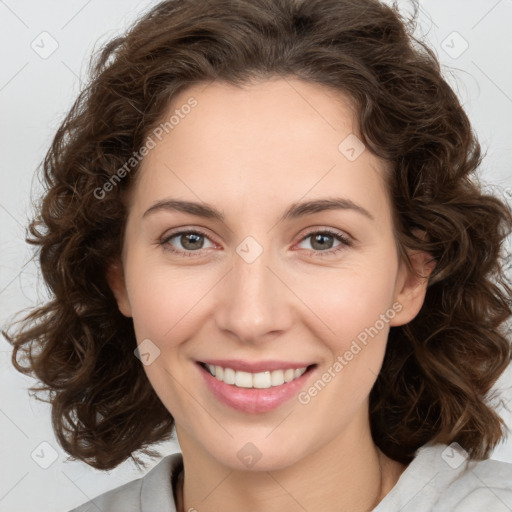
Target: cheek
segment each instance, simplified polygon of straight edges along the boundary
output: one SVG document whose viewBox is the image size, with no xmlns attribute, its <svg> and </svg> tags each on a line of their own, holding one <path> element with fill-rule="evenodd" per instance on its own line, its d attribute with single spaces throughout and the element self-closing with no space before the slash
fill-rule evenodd
<svg viewBox="0 0 512 512">
<path fill-rule="evenodd" d="M 382 336 L 386 337 L 390 317 L 393 313 L 392 308 L 394 288 L 394 273 L 382 271 L 378 273 L 368 271 L 361 265 L 359 268 L 348 268 L 340 269 L 325 275 L 323 279 L 315 279 L 314 282 L 303 281 L 304 288 L 297 295 L 308 297 L 307 304 L 316 317 L 321 319 L 333 341 L 332 349 L 337 352 L 344 351 L 351 342 L 359 336 L 364 339 L 364 333 L 370 329 L 375 336 L 374 326 L 379 331 L 383 331 Z M 384 326 L 381 314 L 385 316 Z"/>
<path fill-rule="evenodd" d="M 172 339 L 178 339 L 178 332 L 182 338 L 194 322 L 194 310 L 204 297 L 205 293 L 211 286 L 204 274 L 200 277 L 199 272 L 185 272 L 181 269 L 171 269 L 165 266 L 138 265 L 135 259 L 127 274 L 130 278 L 127 285 L 136 336 L 139 341 L 145 338 L 151 339 L 158 345 L 162 346 L 172 344 Z M 143 271 L 138 269 L 148 269 Z"/>
<path fill-rule="evenodd" d="M 311 296 L 311 308 L 329 328 L 320 338 L 329 351 L 329 357 L 320 377 L 321 385 L 314 384 L 299 397 L 303 404 L 315 398 L 315 407 L 324 410 L 325 414 L 332 418 L 334 425 L 338 426 L 353 415 L 367 398 L 380 370 L 386 349 L 390 320 L 396 315 L 396 309 L 393 305 L 394 281 L 394 274 L 386 272 L 381 268 L 381 273 L 367 272 L 362 267 L 347 269 L 337 280 L 331 279 L 324 281 L 329 284 L 322 289 L 317 287 Z M 317 392 L 324 387 L 322 383 L 327 383 L 325 392 Z M 338 404 L 334 411 L 333 403 Z"/>
<path fill-rule="evenodd" d="M 187 277 L 182 271 L 137 265 L 134 258 L 127 274 L 129 278 L 127 285 L 137 343 L 146 343 L 140 347 L 150 347 L 149 351 L 153 360 L 148 364 L 144 364 L 144 370 L 152 387 L 162 402 L 173 415 L 176 420 L 184 424 L 188 422 L 186 411 L 194 408 L 194 403 L 189 393 L 183 393 L 183 383 L 189 378 L 180 359 L 186 355 L 179 349 L 181 345 L 194 336 L 200 323 L 197 318 L 198 304 L 205 293 L 204 288 L 197 286 L 198 282 Z M 141 273 L 141 268 L 149 269 Z M 152 343 L 147 345 L 147 339 Z"/>
</svg>

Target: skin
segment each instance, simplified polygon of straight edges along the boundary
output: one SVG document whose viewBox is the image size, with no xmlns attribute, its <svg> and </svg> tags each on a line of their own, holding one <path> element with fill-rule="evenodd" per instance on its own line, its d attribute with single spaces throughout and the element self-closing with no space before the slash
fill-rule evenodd
<svg viewBox="0 0 512 512">
<path fill-rule="evenodd" d="M 129 195 L 129 212 L 121 261 L 109 269 L 108 279 L 122 313 L 132 318 L 138 343 L 148 338 L 160 349 L 160 356 L 145 368 L 150 383 L 175 420 L 185 468 L 183 497 L 178 497 L 178 510 L 222 511 L 363 511 L 373 508 L 395 484 L 405 467 L 383 455 L 372 440 L 368 415 L 368 396 L 382 365 L 390 326 L 404 325 L 414 318 L 423 304 L 428 279 L 417 277 L 400 261 L 394 239 L 390 200 L 384 184 L 385 163 L 366 150 L 353 162 L 337 149 L 341 141 L 358 130 L 349 99 L 322 86 L 293 79 L 277 78 L 239 88 L 219 82 L 193 86 L 174 98 L 166 119 L 192 96 L 199 102 L 145 157 L 136 184 Z M 317 379 L 366 327 L 372 326 L 395 302 L 401 309 L 369 343 L 306 406 L 293 399 L 267 414 L 250 414 L 234 410 L 216 400 L 205 385 L 194 361 L 212 358 L 239 358 L 253 361 L 270 359 L 315 362 Z M 279 222 L 284 211 L 293 202 L 342 196 L 364 207 L 375 219 L 349 209 L 328 210 Z M 225 222 L 176 211 L 161 211 L 141 217 L 156 202 L 169 197 L 211 204 L 224 213 Z M 179 256 L 158 243 L 175 228 L 205 230 L 200 256 Z M 311 235 L 327 228 L 345 235 L 355 243 L 325 257 Z M 250 235 L 262 246 L 263 253 L 249 265 L 235 250 Z M 236 455 L 250 441 L 261 453 L 261 459 L 249 469 Z M 428 275 L 427 253 L 410 254 L 414 267 Z M 179 235 L 165 244 L 179 251 L 194 252 Z M 328 237 L 329 249 L 341 246 L 337 239 Z"/>
</svg>

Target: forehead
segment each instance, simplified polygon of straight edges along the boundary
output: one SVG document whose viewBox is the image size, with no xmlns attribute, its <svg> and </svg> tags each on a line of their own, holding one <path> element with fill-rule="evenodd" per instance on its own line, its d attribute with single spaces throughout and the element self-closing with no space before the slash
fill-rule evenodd
<svg viewBox="0 0 512 512">
<path fill-rule="evenodd" d="M 356 113 L 350 99 L 342 92 L 333 90 L 322 85 L 310 83 L 294 78 L 274 78 L 264 81 L 256 81 L 241 87 L 218 81 L 205 84 L 197 84 L 174 97 L 167 113 L 167 118 L 174 112 L 182 109 L 192 97 L 196 100 L 197 104 L 188 115 L 179 120 L 182 125 L 187 117 L 189 127 L 194 129 L 199 137 L 204 133 L 208 133 L 208 140 L 200 141 L 204 144 L 228 137 L 239 145 L 243 145 L 247 151 L 254 149 L 265 149 L 272 151 L 277 143 L 287 149 L 298 141 L 317 143 L 319 138 L 326 139 L 319 149 L 322 153 L 330 149 L 337 150 L 339 135 L 358 132 Z M 300 146 L 294 145 L 295 153 L 299 154 L 302 150 Z M 177 126 L 171 131 L 176 132 L 185 131 Z M 307 148 L 310 152 L 312 144 L 307 144 Z"/>
<path fill-rule="evenodd" d="M 136 192 L 137 202 L 141 208 L 150 200 L 160 199 L 166 194 L 214 202 L 226 207 L 237 197 L 240 208 L 255 207 L 263 208 L 263 201 L 275 203 L 295 201 L 306 195 L 345 195 L 353 199 L 362 199 L 378 208 L 385 207 L 387 194 L 384 184 L 384 163 L 364 148 L 357 158 L 345 151 L 359 142 L 356 111 L 347 96 L 324 86 L 295 79 L 278 78 L 238 87 L 222 82 L 195 85 L 177 94 L 162 117 L 162 133 L 142 163 Z"/>
</svg>

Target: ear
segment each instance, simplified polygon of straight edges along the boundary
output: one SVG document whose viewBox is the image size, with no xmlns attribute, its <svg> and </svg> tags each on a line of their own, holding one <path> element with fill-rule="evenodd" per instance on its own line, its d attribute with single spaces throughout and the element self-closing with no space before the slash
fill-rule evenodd
<svg viewBox="0 0 512 512">
<path fill-rule="evenodd" d="M 122 263 L 118 261 L 109 265 L 106 277 L 108 283 L 116 299 L 120 311 L 124 316 L 128 317 L 132 316 L 130 303 L 128 297 Z"/>
<path fill-rule="evenodd" d="M 428 285 L 428 280 L 429 276 L 436 264 L 435 261 L 429 253 L 419 251 L 407 252 L 413 268 L 419 275 L 419 276 L 408 267 L 405 261 L 401 260 L 395 288 L 395 302 L 401 305 L 401 309 L 397 313 L 394 318 L 390 320 L 390 326 L 396 326 L 405 325 L 415 318 L 423 305 Z"/>
</svg>

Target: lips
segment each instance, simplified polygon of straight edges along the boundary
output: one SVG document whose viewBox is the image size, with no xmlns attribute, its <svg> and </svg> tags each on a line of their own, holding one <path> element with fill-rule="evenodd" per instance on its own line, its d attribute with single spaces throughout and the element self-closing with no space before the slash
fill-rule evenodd
<svg viewBox="0 0 512 512">
<path fill-rule="evenodd" d="M 202 378 L 213 397 L 223 404 L 233 409 L 246 413 L 259 414 L 272 411 L 290 400 L 299 393 L 309 380 L 315 377 L 317 364 L 308 365 L 306 371 L 291 381 L 264 389 L 243 387 L 226 383 L 213 376 L 205 363 L 197 362 L 196 366 Z M 261 363 L 254 363 L 238 364 L 232 360 L 210 360 L 216 363 L 228 364 L 242 368 L 251 368 L 252 372 L 257 373 L 270 371 L 271 367 L 279 367 L 271 373 L 282 371 L 283 366 L 296 369 L 298 365 L 307 366 L 303 363 L 298 363 L 278 361 L 269 361 Z M 246 370 L 238 370 L 234 373 L 242 373 Z M 214 366 L 223 366 L 218 364 Z"/>
</svg>

